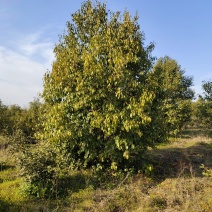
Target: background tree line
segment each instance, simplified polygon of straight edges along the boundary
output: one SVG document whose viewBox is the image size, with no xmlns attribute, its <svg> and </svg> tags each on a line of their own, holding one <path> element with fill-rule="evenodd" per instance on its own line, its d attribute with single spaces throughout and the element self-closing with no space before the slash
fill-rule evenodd
<svg viewBox="0 0 212 212">
<path fill-rule="evenodd" d="M 18 105 L 5 105 L 0 99 L 0 134 L 3 135 L 10 136 L 14 135 L 18 131 L 22 131 L 25 136 L 35 140 L 35 133 L 42 129 L 42 125 L 38 123 L 40 123 L 42 119 L 41 118 L 42 116 L 41 111 L 44 111 L 44 104 L 38 99 L 36 99 L 32 102 L 30 102 L 28 108 L 23 108 Z M 169 133 L 178 133 L 187 126 L 197 127 L 202 127 L 208 129 L 210 129 L 212 125 L 212 102 L 212 81 L 202 81 L 202 87 L 203 93 L 197 95 L 197 99 L 191 102 L 191 105 L 187 107 L 185 103 L 185 108 L 181 112 L 178 117 L 178 125 L 173 124 L 173 130 Z M 160 110 L 158 105 L 156 103 L 153 112 L 156 114 L 157 110 Z M 190 90 L 186 95 L 191 95 L 193 99 L 193 91 Z M 156 63 L 161 62 L 165 58 L 160 58 Z M 156 101 L 164 101 L 161 97 Z M 159 81 L 161 76 L 156 79 Z M 169 123 L 169 129 L 171 125 Z M 178 92 L 176 88 L 175 86 L 176 91 Z"/>
<path fill-rule="evenodd" d="M 35 101 L 29 103 L 29 107 L 27 108 L 23 108 L 17 105 L 5 105 L 0 99 L 0 133 L 5 135 L 12 136 L 15 132 L 19 130 L 23 132 L 27 137 L 29 137 L 33 138 L 35 133 L 38 129 L 38 120 L 40 115 L 41 103 L 38 99 L 33 100 Z"/>
</svg>

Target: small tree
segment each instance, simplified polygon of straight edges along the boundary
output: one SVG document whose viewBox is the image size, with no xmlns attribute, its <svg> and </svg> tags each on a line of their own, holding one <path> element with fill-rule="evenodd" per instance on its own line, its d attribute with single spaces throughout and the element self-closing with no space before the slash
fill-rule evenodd
<svg viewBox="0 0 212 212">
<path fill-rule="evenodd" d="M 152 71 L 149 76 L 149 80 L 148 83 L 149 89 L 155 93 L 155 97 L 152 106 L 151 115 L 152 121 L 150 124 L 150 128 L 154 129 L 152 133 L 155 135 L 155 140 L 166 139 L 170 134 L 177 134 L 186 124 L 190 120 L 191 114 L 191 101 L 194 97 L 194 93 L 191 89 L 192 83 L 192 77 L 185 76 L 184 72 L 176 61 L 167 56 L 159 59 L 154 66 Z"/>
<path fill-rule="evenodd" d="M 0 102 L 0 128 L 1 133 L 3 133 L 7 135 L 12 135 L 15 131 L 23 128 L 22 124 L 23 124 L 21 120 L 23 119 L 21 118 L 25 115 L 25 111 L 27 110 L 21 108 L 20 106 L 16 105 L 11 105 L 9 106 L 3 105 L 1 101 Z"/>
<path fill-rule="evenodd" d="M 8 107 L 2 103 L 1 99 L 0 102 L 0 132 L 1 134 L 5 133 L 8 123 L 9 122 L 7 114 L 8 112 Z"/>
<path fill-rule="evenodd" d="M 39 99 L 37 98 L 38 99 L 33 99 L 35 100 L 29 103 L 29 107 L 26 111 L 25 115 L 22 119 L 23 124 L 25 128 L 24 132 L 25 132 L 26 135 L 31 137 L 35 137 L 35 133 L 40 130 L 41 126 L 40 122 L 41 117 L 41 113 L 42 113 L 45 106 L 41 103 Z"/>
<path fill-rule="evenodd" d="M 212 81 L 203 81 L 202 87 L 203 91 L 203 95 L 199 95 L 199 98 L 197 102 L 197 113 L 196 115 L 199 122 L 200 123 L 205 127 L 208 129 L 211 129 L 212 123 Z"/>
<path fill-rule="evenodd" d="M 212 102 L 212 81 L 210 80 L 208 81 L 203 81 L 202 84 L 203 82 L 202 87 L 203 91 L 203 95 L 199 95 L 200 98 L 206 101 L 208 101 Z"/>
</svg>

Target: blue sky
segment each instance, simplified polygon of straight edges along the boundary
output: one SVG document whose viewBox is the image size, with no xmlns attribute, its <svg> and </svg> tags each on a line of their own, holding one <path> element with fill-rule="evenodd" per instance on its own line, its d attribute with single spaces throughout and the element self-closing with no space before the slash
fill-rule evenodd
<svg viewBox="0 0 212 212">
<path fill-rule="evenodd" d="M 17 104 L 25 107 L 42 91 L 43 81 L 43 76 L 46 71 L 51 69 L 51 65 L 54 59 L 53 49 L 55 44 L 59 39 L 58 35 L 62 34 L 66 26 L 66 22 L 70 20 L 70 15 L 80 8 L 82 1 L 78 0 L 0 0 L 0 24 L 1 28 L 0 39 L 0 99 L 6 104 Z M 212 0 L 206 0 L 202 1 L 198 0 L 110 0 L 105 0 L 108 9 L 115 11 L 123 11 L 126 9 L 133 15 L 138 12 L 140 18 L 139 22 L 141 29 L 145 34 L 147 44 L 153 41 L 156 45 L 153 54 L 158 58 L 167 55 L 178 61 L 178 62 L 188 75 L 194 76 L 194 90 L 200 94 L 202 81 L 212 79 Z"/>
</svg>

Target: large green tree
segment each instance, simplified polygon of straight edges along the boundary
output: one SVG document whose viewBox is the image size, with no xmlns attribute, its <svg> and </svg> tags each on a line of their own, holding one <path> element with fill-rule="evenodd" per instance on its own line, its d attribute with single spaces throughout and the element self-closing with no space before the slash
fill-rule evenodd
<svg viewBox="0 0 212 212">
<path fill-rule="evenodd" d="M 155 45 L 144 46 L 144 35 L 140 30 L 137 21 L 139 16 L 131 17 L 127 11 L 121 17 L 120 12 L 115 13 L 107 12 L 105 4 L 98 3 L 94 6 L 91 1 L 87 1 L 82 5 L 81 9 L 72 15 L 72 21 L 67 23 L 67 32 L 61 38 L 59 43 L 54 50 L 56 58 L 51 71 L 45 75 L 43 97 L 47 106 L 45 115 L 44 130 L 40 135 L 40 139 L 52 143 L 57 147 L 60 157 L 66 158 L 65 161 L 87 167 L 93 165 L 100 168 L 105 165 L 110 167 L 115 170 L 125 162 L 134 158 L 135 154 L 139 154 L 152 144 L 151 139 L 143 136 L 145 128 L 151 121 L 149 115 L 150 106 L 154 94 L 146 88 L 145 84 L 147 76 L 152 66 L 152 62 L 151 51 Z"/>
</svg>

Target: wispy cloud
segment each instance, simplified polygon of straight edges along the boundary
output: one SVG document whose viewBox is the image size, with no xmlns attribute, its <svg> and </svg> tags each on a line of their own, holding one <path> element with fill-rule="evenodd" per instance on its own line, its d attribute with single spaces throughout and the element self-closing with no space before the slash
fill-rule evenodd
<svg viewBox="0 0 212 212">
<path fill-rule="evenodd" d="M 36 33 L 32 34 L 31 34 L 26 37 L 25 38 L 24 40 L 20 40 L 17 46 L 22 53 L 24 55 L 28 56 L 32 56 L 38 54 L 45 58 L 45 59 L 49 59 L 47 58 L 46 57 L 46 53 L 45 55 L 46 50 L 47 50 L 52 47 L 52 43 L 48 41 L 42 41 L 40 40 L 42 36 L 41 32 Z"/>
<path fill-rule="evenodd" d="M 22 106 L 25 106 L 36 97 L 38 92 L 41 92 L 42 88 L 42 82 L 43 76 L 46 71 L 51 68 L 51 64 L 54 58 L 53 51 L 53 43 L 49 41 L 41 40 L 42 34 L 40 31 L 39 33 L 31 34 L 23 37 L 19 37 L 14 43 L 16 44 L 11 48 L 9 48 L 5 45 L 0 45 L 0 99 L 7 104 L 18 104 Z"/>
</svg>

